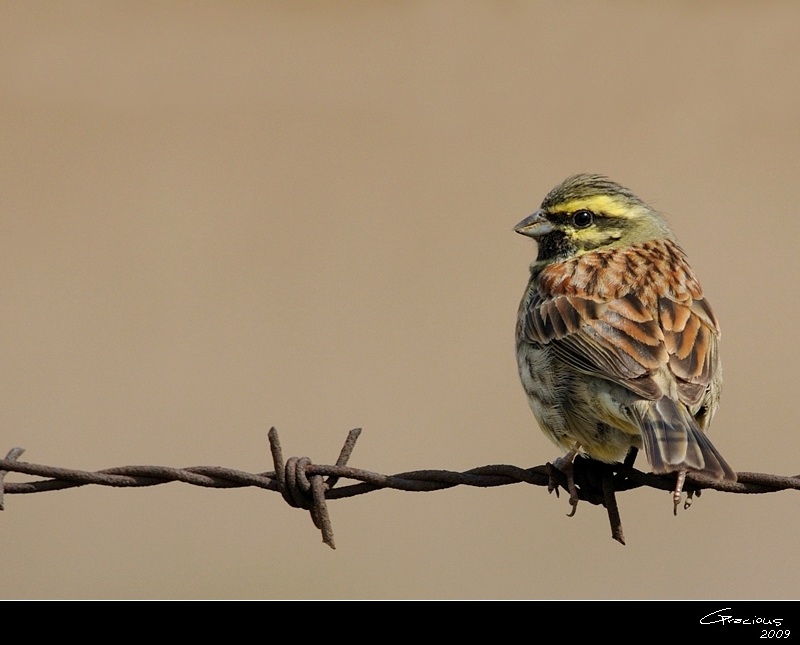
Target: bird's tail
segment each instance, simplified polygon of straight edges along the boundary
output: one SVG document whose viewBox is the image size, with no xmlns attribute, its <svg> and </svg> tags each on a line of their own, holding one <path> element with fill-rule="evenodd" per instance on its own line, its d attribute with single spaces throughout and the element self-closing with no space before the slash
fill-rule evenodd
<svg viewBox="0 0 800 645">
<path fill-rule="evenodd" d="M 695 471 L 719 480 L 736 481 L 736 474 L 699 427 L 686 407 L 666 397 L 662 397 L 647 408 L 642 420 L 643 440 L 646 454 L 654 473 L 666 473 L 684 470 Z"/>
</svg>

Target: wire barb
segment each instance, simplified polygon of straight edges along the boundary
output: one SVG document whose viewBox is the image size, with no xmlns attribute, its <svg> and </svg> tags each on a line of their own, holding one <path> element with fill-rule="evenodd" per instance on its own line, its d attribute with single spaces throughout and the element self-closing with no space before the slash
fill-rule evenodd
<svg viewBox="0 0 800 645">
<path fill-rule="evenodd" d="M 289 505 L 309 511 L 314 524 L 321 532 L 324 543 L 335 549 L 332 525 L 326 502 L 326 493 L 334 487 L 340 478 L 339 474 L 331 474 L 326 481 L 321 474 L 308 475 L 308 470 L 312 463 L 308 457 L 292 457 L 283 464 L 282 451 L 277 429 L 273 426 L 268 434 L 275 472 L 281 494 Z M 336 467 L 345 467 L 361 431 L 360 427 L 350 431 L 336 462 Z"/>
<path fill-rule="evenodd" d="M 625 542 L 620 515 L 616 500 L 613 473 L 609 468 L 603 473 L 602 482 L 604 501 L 604 506 L 606 507 L 611 527 L 612 538 L 620 543 L 624 546 Z"/>
</svg>

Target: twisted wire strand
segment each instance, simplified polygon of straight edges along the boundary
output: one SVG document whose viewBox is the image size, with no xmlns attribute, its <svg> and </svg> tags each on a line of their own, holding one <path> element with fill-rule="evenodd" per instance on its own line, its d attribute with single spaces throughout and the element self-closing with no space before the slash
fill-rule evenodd
<svg viewBox="0 0 800 645">
<path fill-rule="evenodd" d="M 0 463 L 0 510 L 4 510 L 4 495 L 9 494 L 27 494 L 92 485 L 119 487 L 146 487 L 177 481 L 206 488 L 231 488 L 254 487 L 280 492 L 288 505 L 309 511 L 314 524 L 322 533 L 323 542 L 335 548 L 327 501 L 355 496 L 386 488 L 404 491 L 427 492 L 460 486 L 491 487 L 520 483 L 549 487 L 558 494 L 558 485 L 567 490 L 566 475 L 549 464 L 526 468 L 509 465 L 488 465 L 461 472 L 442 470 L 420 470 L 387 475 L 347 466 L 361 429 L 351 430 L 334 465 L 316 465 L 307 457 L 292 457 L 285 461 L 276 428 L 272 428 L 268 434 L 274 468 L 271 472 L 252 473 L 216 466 L 177 468 L 158 466 L 124 466 L 90 472 L 18 461 L 23 449 L 14 447 Z M 580 458 L 575 460 L 575 481 L 580 499 L 607 509 L 613 539 L 624 544 L 621 520 L 615 497 L 615 493 L 642 487 L 673 491 L 674 476 L 645 473 L 632 468 L 633 459 L 610 465 Z M 739 472 L 737 482 L 716 481 L 694 473 L 687 473 L 684 489 L 689 495 L 686 506 L 691 502 L 691 497 L 706 489 L 738 494 L 761 494 L 786 490 L 800 490 L 800 477 L 748 472 Z M 28 482 L 6 482 L 6 475 L 11 472 L 46 478 Z M 353 480 L 358 483 L 336 486 L 341 479 Z"/>
</svg>

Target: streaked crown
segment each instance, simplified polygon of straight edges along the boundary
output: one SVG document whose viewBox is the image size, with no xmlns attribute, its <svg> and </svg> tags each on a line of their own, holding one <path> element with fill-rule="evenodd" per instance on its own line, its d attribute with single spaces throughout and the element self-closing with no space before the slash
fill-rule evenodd
<svg viewBox="0 0 800 645">
<path fill-rule="evenodd" d="M 579 203 L 584 207 L 591 203 L 593 198 L 610 198 L 629 208 L 633 206 L 646 207 L 648 206 L 630 190 L 602 175 L 594 174 L 577 174 L 568 178 L 550 191 L 541 204 L 542 211 L 568 211 L 572 210 L 569 206 L 573 203 Z"/>
</svg>

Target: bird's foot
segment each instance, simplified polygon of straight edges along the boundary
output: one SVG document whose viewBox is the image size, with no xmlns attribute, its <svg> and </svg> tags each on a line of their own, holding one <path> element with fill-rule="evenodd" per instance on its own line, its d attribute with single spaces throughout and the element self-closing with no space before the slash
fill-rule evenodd
<svg viewBox="0 0 800 645">
<path fill-rule="evenodd" d="M 572 508 L 567 517 L 571 517 L 575 515 L 579 499 L 578 490 L 574 480 L 574 460 L 578 452 L 578 445 L 564 456 L 556 459 L 550 465 L 552 469 L 556 469 L 566 477 L 567 481 L 567 489 L 570 494 L 569 502 Z M 548 487 L 548 492 L 551 493 L 555 490 L 557 497 L 559 484 L 551 471 Z"/>
<path fill-rule="evenodd" d="M 673 494 L 674 515 L 677 516 L 677 510 L 681 500 L 681 496 L 686 476 L 686 470 L 682 470 L 677 472 L 676 485 Z M 687 493 L 687 502 L 684 508 L 688 508 L 691 503 L 691 493 Z"/>
</svg>

